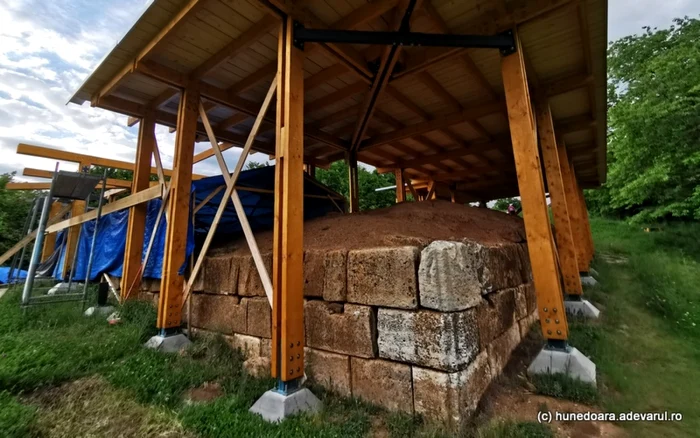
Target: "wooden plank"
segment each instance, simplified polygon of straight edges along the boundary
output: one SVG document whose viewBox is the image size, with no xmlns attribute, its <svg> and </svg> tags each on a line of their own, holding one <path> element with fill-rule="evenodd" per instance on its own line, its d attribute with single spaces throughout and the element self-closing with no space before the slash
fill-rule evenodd
<svg viewBox="0 0 700 438">
<path fill-rule="evenodd" d="M 575 176 L 575 171 L 572 171 L 575 186 L 578 193 L 579 204 L 581 211 L 583 229 L 583 233 L 586 251 L 587 263 L 588 269 L 590 269 L 590 264 L 593 259 L 595 250 L 590 225 L 587 207 L 585 201 L 584 193 Z"/>
<path fill-rule="evenodd" d="M 35 239 L 37 235 L 37 230 L 35 229 L 24 237 L 4 253 L 0 257 L 0 265 L 4 264 L 8 260 L 16 253 L 24 247 Z M 60 209 L 58 213 L 47 221 L 48 226 L 52 225 L 56 222 L 71 210 L 72 206 L 71 204 L 67 204 Z"/>
<path fill-rule="evenodd" d="M 501 67 L 505 91 L 512 142 L 527 238 L 535 288 L 537 292 L 537 305 L 543 335 L 546 339 L 567 340 L 568 330 L 558 269 L 554 252 L 552 231 L 549 220 L 537 142 L 525 64 L 520 43 L 516 36 L 517 47 L 515 53 L 502 58 Z"/>
<path fill-rule="evenodd" d="M 167 213 L 167 225 L 158 309 L 157 327 L 162 329 L 179 327 L 181 323 L 181 310 L 183 294 L 184 277 L 178 273 L 185 261 L 190 212 L 190 200 L 193 159 L 200 99 L 199 89 L 194 84 L 182 92 L 178 114 L 178 118 L 174 157 L 174 174 L 170 183 L 170 201 Z"/>
<path fill-rule="evenodd" d="M 557 148 L 559 161 L 561 168 L 566 199 L 573 240 L 576 253 L 577 264 L 579 273 L 583 272 L 587 272 L 588 268 L 585 246 L 584 228 L 579 201 L 570 162 L 568 156 L 566 147 L 560 139 Z"/>
<path fill-rule="evenodd" d="M 5 187 L 5 189 L 10 190 L 49 190 L 52 183 L 46 182 L 37 183 L 31 182 L 8 182 Z"/>
<path fill-rule="evenodd" d="M 394 169 L 395 178 L 396 182 L 396 203 L 400 203 L 405 202 L 405 191 L 404 174 L 402 169 Z"/>
<path fill-rule="evenodd" d="M 154 186 L 137 193 L 133 194 L 103 206 L 102 213 L 103 216 L 110 213 L 128 208 L 148 201 L 152 199 L 160 198 L 162 193 L 160 186 Z M 47 227 L 46 232 L 49 233 L 54 232 L 92 220 L 96 218 L 96 209 L 86 213 L 75 216 Z"/>
<path fill-rule="evenodd" d="M 71 226 L 68 231 L 66 236 L 64 258 L 61 276 L 61 278 L 66 278 L 72 271 L 72 265 L 75 253 L 77 250 L 81 227 L 75 226 Z M 82 201 L 74 200 L 71 209 L 71 218 L 83 216 L 85 212 L 86 202 Z M 54 231 L 47 228 L 46 232 L 52 232 Z M 96 218 L 97 210 L 93 210 Z M 83 165 L 80 166 L 82 169 Z"/>
<path fill-rule="evenodd" d="M 504 107 L 503 102 L 495 102 L 481 106 L 467 109 L 439 117 L 435 119 L 413 125 L 384 134 L 376 136 L 364 141 L 360 147 L 360 150 L 367 150 L 380 145 L 416 136 L 425 133 L 468 121 L 472 121 L 485 116 L 502 111 Z"/>
<path fill-rule="evenodd" d="M 41 258 L 41 263 L 45 262 L 53 253 L 55 249 L 56 237 L 58 236 L 54 233 L 49 233 L 44 236 Z M 59 214 L 63 209 L 63 205 L 56 201 L 51 204 L 49 215 L 49 219 L 60 220 Z"/>
<path fill-rule="evenodd" d="M 140 289 L 140 268 L 142 260 L 145 228 L 146 224 L 147 204 L 142 203 L 131 206 L 127 226 L 127 234 L 124 254 L 123 271 L 121 279 L 121 291 L 125 295 L 131 286 Z M 155 138 L 155 112 L 149 112 L 145 118 L 140 121 L 137 145 L 135 169 L 131 189 L 132 193 L 138 193 L 150 187 L 150 161 L 156 147 Z"/>
<path fill-rule="evenodd" d="M 23 143 L 19 143 L 16 152 L 19 154 L 79 163 L 86 163 L 90 165 L 133 171 L 136 164 L 123 161 L 81 154 L 62 150 L 39 146 Z M 165 176 L 172 176 L 174 171 L 167 169 L 163 170 Z M 151 166 L 150 171 L 152 175 L 157 174 L 157 169 Z M 192 178 L 199 179 L 206 177 L 202 175 L 196 175 Z"/>
<path fill-rule="evenodd" d="M 574 244 L 563 179 L 558 153 L 551 112 L 549 105 L 543 96 L 536 105 L 537 125 L 539 133 L 540 145 L 551 202 L 551 206 L 554 222 L 557 250 L 561 272 L 564 282 L 564 293 L 572 295 L 579 295 L 583 293 L 576 256 L 576 248 Z"/>
<path fill-rule="evenodd" d="M 420 200 L 415 188 L 412 183 L 412 182 L 409 177 L 408 179 L 405 179 L 407 185 L 415 202 L 419 201 Z"/>
<path fill-rule="evenodd" d="M 39 169 L 29 168 L 24 168 L 22 174 L 25 176 L 45 178 L 53 178 L 54 171 L 48 171 Z M 131 188 L 131 181 L 112 178 L 107 178 L 107 186 L 113 188 Z"/>
<path fill-rule="evenodd" d="M 303 269 L 303 194 L 304 76 L 303 66 L 304 54 L 293 45 L 293 21 L 290 16 L 281 28 L 280 32 L 278 56 L 279 60 L 278 75 L 277 120 L 278 146 L 276 156 L 275 221 L 273 243 L 273 342 L 272 376 L 286 382 L 304 376 L 304 314 L 303 291 L 304 284 Z"/>
<path fill-rule="evenodd" d="M 356 213 L 360 211 L 359 206 L 359 184 L 358 163 L 357 154 L 355 151 L 351 151 L 346 154 L 346 161 L 348 168 L 348 172 L 349 202 L 349 213 Z"/>
</svg>

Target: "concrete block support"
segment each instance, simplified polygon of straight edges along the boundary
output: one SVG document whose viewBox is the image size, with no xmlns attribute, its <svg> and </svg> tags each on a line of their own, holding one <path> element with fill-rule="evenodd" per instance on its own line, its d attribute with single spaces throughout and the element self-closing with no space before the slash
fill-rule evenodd
<svg viewBox="0 0 700 438">
<path fill-rule="evenodd" d="M 321 406 L 320 400 L 307 388 L 303 388 L 286 395 L 275 390 L 269 390 L 262 395 L 249 410 L 252 413 L 261 415 L 263 419 L 269 422 L 279 422 L 290 416 L 304 412 L 307 413 L 314 413 L 320 410 Z"/>
<path fill-rule="evenodd" d="M 587 300 L 582 300 L 568 299 L 564 301 L 565 307 L 567 314 L 575 316 L 583 317 L 589 319 L 597 319 L 600 315 L 600 311 L 591 303 Z"/>
<path fill-rule="evenodd" d="M 167 353 L 177 353 L 187 348 L 192 343 L 183 333 L 178 333 L 173 335 L 157 335 L 152 337 L 146 342 L 145 347 L 151 349 Z"/>
<path fill-rule="evenodd" d="M 596 366 L 591 360 L 581 353 L 578 349 L 568 346 L 564 349 L 555 349 L 545 346 L 536 357 L 528 368 L 528 375 L 547 374 L 554 374 L 561 373 L 590 384 L 596 385 Z"/>
</svg>

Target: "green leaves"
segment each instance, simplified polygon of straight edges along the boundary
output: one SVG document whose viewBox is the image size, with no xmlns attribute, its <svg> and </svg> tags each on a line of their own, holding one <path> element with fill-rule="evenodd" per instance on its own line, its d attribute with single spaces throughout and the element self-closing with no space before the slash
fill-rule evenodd
<svg viewBox="0 0 700 438">
<path fill-rule="evenodd" d="M 698 190 L 700 183 L 700 48 L 700 20 L 686 18 L 674 20 L 674 26 L 661 30 L 646 28 L 644 34 L 625 37 L 610 45 L 608 60 L 609 77 L 608 92 L 609 106 L 608 167 L 608 180 L 601 192 L 589 197 L 592 208 L 600 213 L 632 218 L 636 221 L 650 221 L 674 219 L 700 219 L 700 198 Z"/>
</svg>

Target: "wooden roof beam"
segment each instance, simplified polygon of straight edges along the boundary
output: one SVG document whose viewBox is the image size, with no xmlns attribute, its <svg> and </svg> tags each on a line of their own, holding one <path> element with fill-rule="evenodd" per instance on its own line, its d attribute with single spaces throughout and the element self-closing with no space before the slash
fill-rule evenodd
<svg viewBox="0 0 700 438">
<path fill-rule="evenodd" d="M 400 129 L 368 139 L 360 146 L 360 150 L 365 150 L 386 143 L 416 136 L 428 132 L 445 128 L 457 124 L 475 120 L 482 117 L 495 113 L 500 112 L 504 110 L 504 102 L 494 102 L 484 105 L 466 109 L 450 114 L 438 116 L 437 118 Z"/>
<path fill-rule="evenodd" d="M 483 14 L 453 30 L 455 34 L 467 34 L 494 35 L 511 29 L 519 24 L 529 21 L 555 9 L 572 4 L 576 0 L 516 0 L 507 4 L 507 13 L 503 14 L 500 7 L 494 2 L 489 5 L 492 9 L 486 9 Z M 454 55 L 466 53 L 466 48 L 423 48 L 411 57 L 405 69 L 392 75 L 394 80 L 401 77 L 421 72 L 438 63 L 453 58 Z"/>
</svg>

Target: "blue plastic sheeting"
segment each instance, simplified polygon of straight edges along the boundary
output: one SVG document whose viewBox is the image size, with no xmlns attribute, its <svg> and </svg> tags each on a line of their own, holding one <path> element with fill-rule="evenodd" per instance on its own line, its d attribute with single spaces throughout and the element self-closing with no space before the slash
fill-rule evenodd
<svg viewBox="0 0 700 438">
<path fill-rule="evenodd" d="M 129 211 L 123 210 L 103 216 L 99 222 L 90 279 L 92 281 L 97 279 L 102 272 L 121 278 L 126 240 Z M 90 221 L 83 224 L 77 248 L 78 254 L 74 270 L 73 281 L 84 281 L 86 275 L 93 235 L 95 227 L 95 221 Z M 148 262 L 145 268 L 144 277 L 149 278 L 161 278 L 166 226 L 165 218 L 162 218 Z M 147 213 L 142 256 L 145 254 L 161 203 L 161 199 L 155 199 L 148 202 L 147 207 Z M 65 258 L 65 245 L 63 245 L 61 256 L 54 271 L 54 278 L 60 278 Z M 194 249 L 194 242 L 191 225 L 188 231 L 187 248 L 186 253 L 188 258 Z M 184 272 L 184 264 L 180 271 Z"/>
<path fill-rule="evenodd" d="M 102 272 L 121 278 L 129 210 L 122 210 L 102 217 L 98 226 L 96 246 L 90 280 L 95 280 Z M 274 194 L 245 191 L 242 187 L 238 192 L 247 217 L 253 231 L 272 229 L 274 221 Z M 187 240 L 187 258 L 194 250 L 196 241 L 201 242 L 209 231 L 225 190 L 221 190 L 210 201 L 197 212 L 194 219 L 194 227 L 189 225 Z M 321 216 L 338 209 L 328 197 L 331 192 L 305 175 L 304 188 L 305 195 L 316 195 L 320 198 L 306 197 L 304 201 L 304 218 L 309 219 Z M 275 170 L 274 165 L 241 172 L 236 186 L 253 188 L 272 192 L 274 188 Z M 86 276 L 87 267 L 94 228 L 94 220 L 83 224 L 78 246 L 78 256 L 73 277 L 75 281 L 83 281 Z M 166 226 L 163 217 L 143 277 L 161 279 Z M 217 228 L 217 238 L 233 238 L 242 234 L 242 229 L 230 199 Z M 215 190 L 226 183 L 222 175 L 193 181 L 192 186 L 194 201 L 191 205 L 197 205 Z M 160 199 L 149 200 L 143 251 L 145 253 L 161 203 Z M 54 278 L 60 278 L 65 256 L 65 243 L 61 249 L 61 254 L 53 273 Z M 344 200 L 334 200 L 340 207 L 344 209 Z M 184 272 L 184 264 L 179 273 Z"/>
<path fill-rule="evenodd" d="M 246 191 L 242 188 L 237 190 L 248 220 L 253 231 L 272 229 L 274 221 L 274 194 Z M 314 195 L 322 198 L 305 197 L 304 202 L 304 219 L 306 220 L 326 215 L 331 212 L 338 212 L 338 209 L 328 197 L 331 192 L 319 183 L 304 175 L 304 195 Z M 270 191 L 274 191 L 275 173 L 274 165 L 240 172 L 236 187 L 248 187 Z M 209 203 L 200 209 L 195 216 L 195 229 L 196 237 L 201 238 L 208 232 L 225 191 L 221 190 Z M 229 199 L 227 207 L 217 229 L 217 237 L 235 236 L 242 234 L 242 229 L 234 209 L 233 204 Z M 193 186 L 196 205 L 203 201 L 212 191 L 225 184 L 223 176 L 218 176 L 201 179 L 193 182 Z M 344 200 L 335 199 L 340 208 L 344 208 Z"/>
<path fill-rule="evenodd" d="M 10 271 L 10 267 L 0 267 L 0 284 L 7 284 Z M 19 270 L 14 270 L 12 274 L 14 280 L 18 278 L 20 279 L 25 279 L 28 272 L 23 270 L 17 271 Z"/>
</svg>

